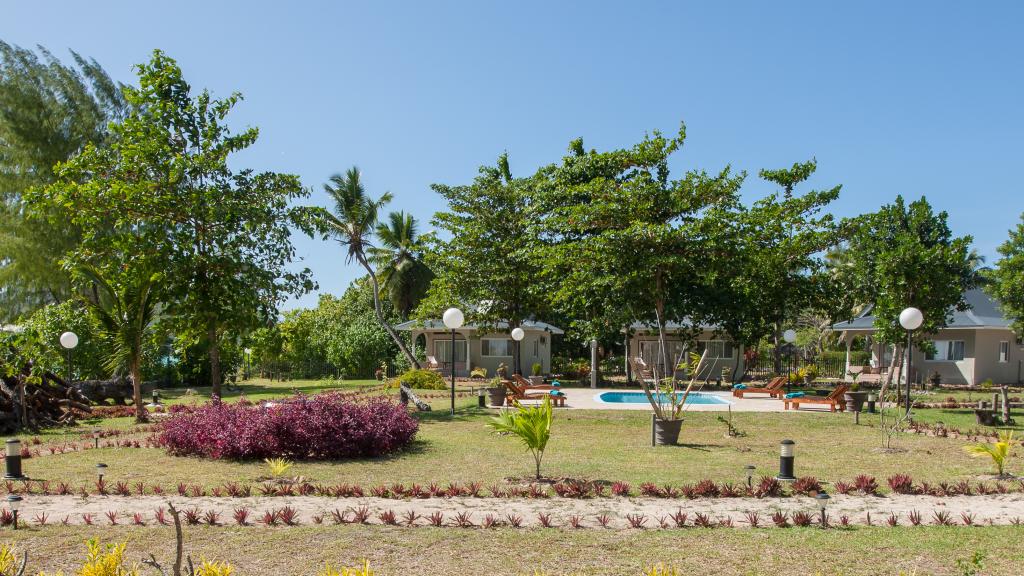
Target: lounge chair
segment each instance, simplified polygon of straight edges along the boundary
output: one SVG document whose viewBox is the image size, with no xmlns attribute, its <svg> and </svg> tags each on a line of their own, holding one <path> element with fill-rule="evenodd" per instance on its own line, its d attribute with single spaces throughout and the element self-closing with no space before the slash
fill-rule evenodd
<svg viewBox="0 0 1024 576">
<path fill-rule="evenodd" d="M 764 387 L 756 387 L 734 388 L 732 391 L 734 397 L 743 398 L 744 394 L 755 393 L 767 393 L 771 398 L 780 397 L 784 394 L 784 385 L 786 381 L 785 375 L 771 379 Z"/>
<path fill-rule="evenodd" d="M 517 401 L 528 400 L 542 401 L 544 397 L 550 398 L 554 407 L 564 407 L 566 398 L 565 394 L 552 394 L 552 390 L 557 392 L 558 388 L 553 386 L 524 386 L 514 381 L 505 381 L 504 384 L 506 388 L 506 405 L 511 406 Z M 520 379 L 524 380 L 520 375 Z"/>
<path fill-rule="evenodd" d="M 427 366 L 426 368 L 431 371 L 440 372 L 441 368 L 440 364 L 434 356 L 426 355 Z"/>
<path fill-rule="evenodd" d="M 784 406 L 785 410 L 789 410 L 791 405 L 795 411 L 799 409 L 800 404 L 824 404 L 829 406 L 831 412 L 841 411 L 845 411 L 846 405 L 844 395 L 850 387 L 845 384 L 840 384 L 827 396 L 802 396 L 789 398 L 783 397 Z"/>
</svg>

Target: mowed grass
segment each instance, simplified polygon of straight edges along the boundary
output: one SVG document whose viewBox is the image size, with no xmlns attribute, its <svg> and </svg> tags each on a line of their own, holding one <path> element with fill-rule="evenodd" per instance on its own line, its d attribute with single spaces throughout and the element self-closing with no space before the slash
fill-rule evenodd
<svg viewBox="0 0 1024 576">
<path fill-rule="evenodd" d="M 620 531 L 545 529 L 476 529 L 334 525 L 285 528 L 189 527 L 185 529 L 185 550 L 195 559 L 228 561 L 235 566 L 237 576 L 288 575 L 314 575 L 328 562 L 334 567 L 361 565 L 365 559 L 379 576 L 406 574 L 466 575 L 471 574 L 521 575 L 546 574 L 641 575 L 645 569 L 658 564 L 677 567 L 681 574 L 713 574 L 725 576 L 837 576 L 958 575 L 957 560 L 968 560 L 975 550 L 985 553 L 984 576 L 1017 576 L 1024 565 L 1024 529 L 1017 527 L 944 527 L 858 528 L 850 530 L 793 529 L 707 529 Z M 152 553 L 167 567 L 173 558 L 173 529 L 168 527 L 83 527 L 32 527 L 15 532 L 7 531 L 3 540 L 30 552 L 29 573 L 41 571 L 75 573 L 84 555 L 84 542 L 89 538 L 128 543 L 127 558 L 136 562 Z"/>
<path fill-rule="evenodd" d="M 648 482 L 680 484 L 710 478 L 720 482 L 745 482 L 744 465 L 757 466 L 756 475 L 777 473 L 780 440 L 795 440 L 797 475 L 812 475 L 829 482 L 851 479 L 858 474 L 874 475 L 883 487 L 887 477 L 898 472 L 909 473 L 918 481 L 935 482 L 974 478 L 991 472 L 990 462 L 969 457 L 962 449 L 966 441 L 898 433 L 893 442 L 896 452 L 880 450 L 883 437 L 876 424 L 876 416 L 863 414 L 858 426 L 849 414 L 797 412 L 779 413 L 734 413 L 733 423 L 743 436 L 728 437 L 719 413 L 693 412 L 686 416 L 679 447 L 650 447 L 650 416 L 646 412 L 558 410 L 543 466 L 545 475 L 609 481 Z M 355 483 L 362 485 L 464 482 L 496 483 L 508 477 L 530 477 L 533 461 L 515 438 L 493 434 L 486 425 L 492 413 L 475 407 L 475 398 L 460 398 L 458 414 L 453 418 L 446 413 L 447 399 L 433 399 L 435 412 L 419 415 L 421 426 L 416 442 L 404 452 L 381 458 L 336 462 L 296 462 L 290 473 L 324 484 Z M 108 464 L 107 479 L 159 483 L 166 488 L 182 482 L 210 487 L 232 481 L 252 483 L 268 473 L 263 462 L 216 461 L 172 456 L 157 448 L 128 449 L 103 448 L 30 459 L 24 462 L 25 472 L 34 478 L 83 484 L 92 482 L 98 461 Z M 1021 472 L 1020 463 L 1012 460 L 1008 471 Z M 1014 458 L 1020 457 L 1021 447 L 1014 448 Z"/>
<path fill-rule="evenodd" d="M 222 400 L 229 402 L 236 402 L 242 397 L 255 402 L 288 396 L 296 393 L 311 394 L 330 391 L 352 391 L 380 385 L 379 381 L 371 379 L 345 380 L 324 379 L 320 380 L 271 380 L 263 378 L 257 378 L 229 387 L 222 387 Z M 193 387 L 189 388 L 159 388 L 161 402 L 168 404 L 177 404 L 193 402 L 204 402 L 210 399 L 212 390 L 210 387 Z"/>
</svg>

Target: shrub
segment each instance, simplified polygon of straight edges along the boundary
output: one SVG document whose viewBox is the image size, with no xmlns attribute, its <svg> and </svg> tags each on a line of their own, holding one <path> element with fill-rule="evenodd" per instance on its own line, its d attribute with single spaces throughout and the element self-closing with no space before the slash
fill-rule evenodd
<svg viewBox="0 0 1024 576">
<path fill-rule="evenodd" d="M 487 368 L 483 367 L 474 367 L 470 373 L 470 377 L 475 379 L 477 378 L 481 379 L 486 378 L 488 373 Z"/>
<path fill-rule="evenodd" d="M 310 397 L 298 396 L 271 406 L 243 406 L 223 403 L 209 404 L 195 409 L 178 412 L 159 426 L 158 442 L 172 455 L 187 456 L 193 455 L 217 459 L 250 459 L 283 457 L 305 459 L 339 459 L 382 455 L 401 449 L 412 441 L 418 429 L 418 423 L 404 407 L 382 399 L 373 399 L 360 403 L 343 400 L 338 394 L 322 394 Z"/>
<path fill-rule="evenodd" d="M 531 368 L 532 375 L 535 376 L 540 376 L 542 373 L 542 364 L 538 362 L 539 363 L 534 363 Z"/>
<path fill-rule="evenodd" d="M 793 482 L 792 487 L 794 493 L 802 495 L 813 495 L 823 490 L 820 483 L 814 476 L 806 476 L 797 479 Z"/>
<path fill-rule="evenodd" d="M 503 411 L 496 417 L 492 418 L 488 425 L 497 432 L 509 433 L 519 438 L 534 457 L 536 479 L 541 479 L 541 465 L 547 442 L 550 437 L 553 414 L 551 402 L 549 398 L 545 396 L 542 403 L 535 407 L 526 407 L 517 405 L 517 411 Z"/>
<path fill-rule="evenodd" d="M 895 494 L 915 494 L 916 491 L 913 485 L 912 477 L 906 474 L 899 473 L 889 477 L 887 481 L 890 488 Z"/>
<path fill-rule="evenodd" d="M 433 371 L 422 369 L 411 369 L 400 375 L 397 379 L 399 382 L 407 384 L 411 388 L 418 389 L 443 390 L 448 387 L 443 377 L 438 373 Z"/>
</svg>

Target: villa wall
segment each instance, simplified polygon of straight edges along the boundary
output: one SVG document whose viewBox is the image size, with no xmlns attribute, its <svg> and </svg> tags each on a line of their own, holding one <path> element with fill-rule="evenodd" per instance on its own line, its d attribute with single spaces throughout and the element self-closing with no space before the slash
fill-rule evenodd
<svg viewBox="0 0 1024 576">
<path fill-rule="evenodd" d="M 456 362 L 456 375 L 467 376 L 473 368 L 482 367 L 487 369 L 489 378 L 496 374 L 498 366 L 503 363 L 509 368 L 509 374 L 513 372 L 513 359 L 511 346 L 507 355 L 483 355 L 483 340 L 505 341 L 513 342 L 508 334 L 496 333 L 479 334 L 475 331 L 456 331 L 456 346 L 463 346 L 468 335 L 469 363 Z M 543 331 L 528 330 L 520 344 L 520 365 L 522 374 L 530 375 L 533 364 L 539 362 L 542 366 L 542 373 L 549 374 L 551 369 L 551 334 Z M 425 333 L 427 354 L 435 356 L 437 360 L 443 364 L 449 361 L 447 354 L 443 357 L 436 355 L 435 340 L 451 341 L 451 332 L 430 331 Z"/>
<path fill-rule="evenodd" d="M 976 347 L 975 372 L 976 383 L 981 383 L 990 378 L 995 384 L 1016 384 L 1022 376 L 1024 353 L 1021 346 L 1017 344 L 1014 333 L 1010 330 L 993 330 L 977 330 L 975 343 Z M 1008 357 L 1005 362 L 1000 362 L 999 354 L 1000 342 L 1008 342 Z"/>
<path fill-rule="evenodd" d="M 706 343 L 710 341 L 728 343 L 731 350 L 731 357 L 708 357 L 698 377 L 714 380 L 720 377 L 723 368 L 734 370 L 738 374 L 743 372 L 743 363 L 742 352 L 739 345 L 730 342 L 727 337 L 716 335 L 712 330 L 705 330 L 697 336 L 698 343 Z M 649 363 L 656 362 L 657 351 L 659 344 L 658 333 L 637 332 L 628 340 L 628 357 L 640 356 L 642 350 L 646 359 Z M 682 340 L 672 335 L 666 335 L 667 355 L 671 356 L 670 362 L 674 362 L 685 345 Z M 684 376 L 681 372 L 678 376 Z"/>
</svg>

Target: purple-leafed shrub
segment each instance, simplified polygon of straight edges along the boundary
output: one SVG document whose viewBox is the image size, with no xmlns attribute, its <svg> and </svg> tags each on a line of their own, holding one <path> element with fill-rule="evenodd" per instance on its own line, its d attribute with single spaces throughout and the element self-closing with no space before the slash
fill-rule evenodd
<svg viewBox="0 0 1024 576">
<path fill-rule="evenodd" d="M 877 495 L 878 485 L 874 477 L 869 475 L 862 475 L 855 476 L 854 483 L 855 488 L 865 495 Z"/>
<path fill-rule="evenodd" d="M 821 483 L 814 476 L 806 476 L 799 478 L 792 483 L 792 489 L 794 493 L 802 495 L 813 495 L 822 491 Z"/>
<path fill-rule="evenodd" d="M 355 402 L 333 393 L 311 396 L 300 395 L 270 406 L 258 405 L 249 406 L 225 403 L 209 404 L 197 408 L 178 411 L 159 426 L 159 444 L 173 455 L 194 455 L 217 459 L 257 459 L 273 457 L 284 457 L 306 459 L 338 459 L 383 455 L 405 447 L 412 441 L 418 429 L 418 422 L 410 416 L 406 408 L 383 399 Z"/>
</svg>

